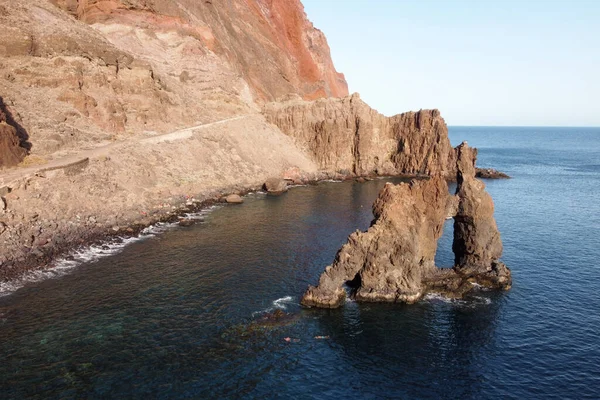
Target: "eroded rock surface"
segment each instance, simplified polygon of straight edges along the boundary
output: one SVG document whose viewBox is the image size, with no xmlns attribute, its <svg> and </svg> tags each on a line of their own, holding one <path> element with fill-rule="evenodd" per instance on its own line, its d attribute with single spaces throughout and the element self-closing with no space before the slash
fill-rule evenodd
<svg viewBox="0 0 600 400">
<path fill-rule="evenodd" d="M 387 175 L 409 174 L 440 175 L 452 180 L 455 173 L 455 154 L 448 138 L 447 127 L 438 110 L 423 110 L 416 112 L 409 112 L 390 117 L 382 115 L 361 100 L 358 94 L 339 99 L 324 99 L 308 102 L 296 97 L 283 102 L 269 103 L 263 108 L 263 112 L 268 121 L 276 125 L 285 133 L 294 138 L 299 145 L 309 150 L 320 167 L 325 170 L 347 172 L 357 175 L 368 175 L 372 174 Z"/>
<path fill-rule="evenodd" d="M 18 136 L 16 128 L 8 124 L 6 116 L 2 110 L 0 110 L 0 169 L 4 167 L 10 167 L 18 164 L 22 161 L 26 154 L 26 150 L 20 146 L 20 140 Z"/>
<path fill-rule="evenodd" d="M 455 270 L 464 276 L 486 286 L 502 288 L 509 288 L 511 284 L 511 277 L 510 270 L 498 260 L 502 256 L 503 246 L 494 216 L 494 204 L 492 198 L 485 190 L 485 184 L 475 177 L 476 171 L 475 165 L 477 154 L 477 150 L 468 146 L 464 141 L 457 149 L 457 195 L 460 199 L 456 216 L 454 218 L 454 233 L 453 250 L 455 254 Z"/>
<path fill-rule="evenodd" d="M 373 206 L 374 222 L 367 232 L 354 232 L 338 253 L 333 265 L 327 267 L 321 277 L 317 287 L 309 287 L 302 300 L 303 305 L 335 308 L 342 304 L 346 296 L 346 292 L 342 286 L 349 281 L 356 287 L 355 298 L 362 301 L 401 301 L 411 303 L 421 298 L 425 291 L 424 278 L 435 271 L 434 259 L 438 240 L 441 235 L 446 214 L 446 205 L 449 195 L 446 181 L 442 177 L 438 176 L 428 180 L 418 180 L 397 185 L 389 183 L 382 190 Z"/>
<path fill-rule="evenodd" d="M 310 286 L 302 298 L 302 305 L 335 308 L 342 304 L 346 296 L 345 283 L 352 289 L 352 295 L 358 301 L 415 302 L 428 292 L 436 292 L 451 297 L 461 297 L 473 289 L 475 283 L 491 288 L 509 289 L 511 285 L 511 272 L 499 259 L 502 253 L 502 245 L 493 215 L 493 202 L 483 183 L 475 177 L 476 150 L 463 143 L 456 149 L 457 159 L 457 193 L 453 196 L 449 195 L 446 179 L 439 174 L 428 180 L 415 180 L 397 185 L 386 184 L 373 205 L 374 220 L 367 232 L 354 232 L 338 253 L 333 264 L 325 269 L 316 287 Z M 437 244 L 442 232 L 444 221 L 449 215 L 455 218 L 453 250 L 455 254 L 455 264 L 453 268 L 439 268 L 434 265 L 434 261 Z"/>
</svg>

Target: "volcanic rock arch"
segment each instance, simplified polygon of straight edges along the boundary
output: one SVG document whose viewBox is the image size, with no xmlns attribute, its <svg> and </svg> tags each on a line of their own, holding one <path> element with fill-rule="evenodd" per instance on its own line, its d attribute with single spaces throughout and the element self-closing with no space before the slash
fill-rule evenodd
<svg viewBox="0 0 600 400">
<path fill-rule="evenodd" d="M 493 202 L 481 181 L 475 178 L 475 164 L 477 151 L 464 142 L 456 148 L 457 162 L 457 192 L 458 204 L 452 201 L 446 181 L 440 174 L 427 179 L 394 185 L 389 183 L 383 188 L 373 206 L 374 221 L 366 232 L 356 232 L 350 235 L 348 241 L 339 251 L 332 265 L 327 267 L 321 276 L 317 287 L 310 286 L 302 298 L 302 305 L 330 308 L 338 307 L 343 303 L 347 295 L 343 285 L 349 283 L 353 286 L 352 295 L 357 301 L 414 303 L 429 292 L 436 292 L 459 298 L 474 287 L 473 282 L 489 288 L 509 289 L 511 284 L 510 270 L 499 260 L 502 253 L 502 245 L 493 215 Z M 438 243 L 449 208 L 455 208 L 453 250 L 455 254 L 455 264 L 453 268 L 442 269 L 435 266 L 434 259 Z"/>
</svg>

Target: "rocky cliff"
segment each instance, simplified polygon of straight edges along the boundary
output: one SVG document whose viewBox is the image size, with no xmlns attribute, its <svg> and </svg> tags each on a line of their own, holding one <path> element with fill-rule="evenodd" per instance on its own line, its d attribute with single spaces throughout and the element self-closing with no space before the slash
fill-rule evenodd
<svg viewBox="0 0 600 400">
<path fill-rule="evenodd" d="M 476 150 L 464 143 L 456 148 L 457 160 L 456 165 L 458 186 L 456 196 L 450 196 L 445 178 L 438 174 L 429 179 L 394 185 L 389 183 L 383 188 L 373 206 L 374 221 L 366 232 L 354 232 L 338 253 L 333 264 L 325 269 L 317 286 L 308 288 L 301 301 L 303 305 L 330 308 L 340 307 L 346 297 L 345 284 L 350 287 L 352 296 L 358 301 L 415 302 L 428 292 L 436 292 L 452 297 L 461 297 L 473 288 L 473 283 L 496 289 L 509 289 L 511 285 L 511 272 L 499 259 L 502 253 L 502 245 L 493 215 L 493 201 L 485 189 L 485 185 L 475 177 Z M 434 263 L 438 240 L 442 232 L 444 221 L 449 213 L 455 213 L 453 250 L 455 254 L 455 264 L 453 268 L 437 268 Z"/>
<path fill-rule="evenodd" d="M 335 71 L 325 36 L 308 21 L 300 1 L 266 0 L 205 1 L 183 0 L 52 0 L 0 0 L 0 93 L 11 106 L 16 119 L 29 132 L 32 153 L 45 156 L 54 152 L 96 145 L 107 141 L 122 140 L 143 132 L 166 132 L 185 127 L 254 112 L 262 103 L 290 93 L 298 94 L 307 99 L 347 95 L 347 85 L 343 76 Z"/>
<path fill-rule="evenodd" d="M 358 175 L 368 175 L 372 174 L 387 175 L 408 174 L 441 175 L 448 178 L 453 178 L 455 174 L 455 154 L 448 138 L 447 127 L 438 110 L 425 110 L 405 113 L 390 117 L 382 115 L 362 101 L 358 94 L 343 98 L 322 99 L 310 102 L 297 98 L 293 98 L 286 101 L 266 104 L 263 111 L 268 121 L 276 125 L 285 133 L 294 138 L 299 145 L 307 149 L 322 169 L 336 171 L 342 171 Z"/>
</svg>

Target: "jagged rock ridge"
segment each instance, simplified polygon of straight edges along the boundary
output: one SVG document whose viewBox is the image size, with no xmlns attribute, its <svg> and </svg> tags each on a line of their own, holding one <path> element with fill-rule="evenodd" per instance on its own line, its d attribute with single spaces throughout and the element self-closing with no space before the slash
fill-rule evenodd
<svg viewBox="0 0 600 400">
<path fill-rule="evenodd" d="M 482 182 L 475 178 L 476 150 L 463 143 L 456 149 L 458 186 L 456 196 L 450 196 L 445 178 L 438 174 L 429 179 L 394 185 L 387 183 L 373 206 L 374 220 L 367 232 L 354 232 L 338 253 L 333 264 L 325 269 L 316 287 L 309 287 L 302 299 L 303 305 L 334 308 L 342 304 L 347 295 L 343 285 L 347 283 L 353 290 L 352 294 L 357 301 L 415 302 L 428 292 L 437 292 L 454 297 L 460 297 L 472 289 L 474 283 L 493 288 L 508 289 L 511 285 L 511 272 L 499 259 L 502 253 L 502 245 L 493 215 L 493 203 Z M 453 249 L 456 259 L 453 269 L 439 269 L 434 264 L 435 254 L 445 219 L 452 209 L 456 210 Z"/>
<path fill-rule="evenodd" d="M 282 103 L 270 103 L 264 106 L 263 112 L 268 121 L 276 125 L 285 133 L 294 138 L 298 144 L 308 149 L 323 170 L 340 171 L 360 175 L 378 174 L 383 175 L 414 174 L 434 175 L 439 174 L 447 178 L 453 178 L 455 174 L 455 154 L 448 138 L 447 127 L 438 110 L 423 110 L 416 112 L 409 112 L 390 117 L 382 115 L 361 100 L 358 94 L 339 99 L 322 99 L 311 102 L 303 101 L 297 98 L 288 100 Z"/>
</svg>

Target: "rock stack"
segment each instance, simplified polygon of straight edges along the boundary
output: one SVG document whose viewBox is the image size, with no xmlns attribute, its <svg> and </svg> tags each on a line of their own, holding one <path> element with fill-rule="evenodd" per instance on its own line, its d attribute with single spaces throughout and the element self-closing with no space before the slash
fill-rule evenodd
<svg viewBox="0 0 600 400">
<path fill-rule="evenodd" d="M 427 180 L 417 180 L 396 185 L 389 183 L 383 188 L 373 206 L 374 220 L 367 232 L 354 232 L 338 253 L 333 264 L 325 269 L 316 287 L 310 286 L 302 298 L 302 305 L 332 308 L 340 306 L 346 298 L 345 284 L 350 288 L 352 296 L 358 301 L 404 302 L 412 304 L 428 292 L 436 292 L 453 297 L 460 297 L 473 288 L 472 282 L 491 288 L 509 289 L 511 283 L 510 270 L 498 260 L 502 252 L 502 245 L 493 215 L 493 203 L 482 182 L 475 178 L 476 150 L 463 143 L 456 150 L 458 187 L 456 196 L 450 196 L 445 178 L 438 174 Z M 434 260 L 438 241 L 442 233 L 444 221 L 452 210 L 456 211 L 454 240 L 455 264 L 453 268 L 442 269 L 435 267 Z"/>
</svg>

